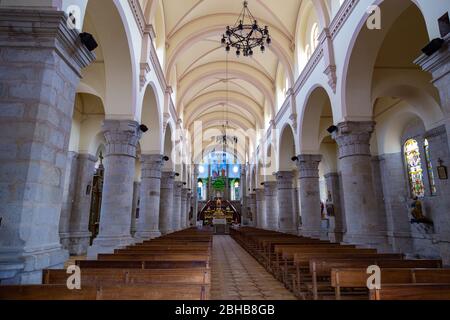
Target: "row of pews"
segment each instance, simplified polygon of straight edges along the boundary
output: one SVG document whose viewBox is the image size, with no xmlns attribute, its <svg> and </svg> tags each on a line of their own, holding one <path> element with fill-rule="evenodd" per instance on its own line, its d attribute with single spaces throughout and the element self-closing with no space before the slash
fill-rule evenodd
<svg viewBox="0 0 450 320">
<path fill-rule="evenodd" d="M 75 262 L 81 272 L 81 289 L 68 289 L 67 282 L 69 275 L 65 270 L 43 270 L 43 285 L 26 285 L 18 286 L 0 285 L 0 300 L 205 300 L 209 299 L 211 278 L 210 265 L 212 242 L 212 232 L 207 230 L 188 229 L 124 248 L 116 250 L 113 254 L 99 254 L 97 260 L 81 260 Z"/>
<path fill-rule="evenodd" d="M 390 253 L 378 253 L 376 249 L 360 248 L 353 245 L 345 245 L 331 242 L 247 227 L 231 229 L 231 236 L 248 252 L 300 299 L 311 300 L 416 300 L 420 299 L 441 300 L 450 300 L 450 269 L 443 269 L 441 260 L 408 260 L 402 254 Z M 381 287 L 369 290 L 367 286 L 367 281 L 371 274 L 367 272 L 368 267 L 375 265 L 381 268 Z"/>
</svg>

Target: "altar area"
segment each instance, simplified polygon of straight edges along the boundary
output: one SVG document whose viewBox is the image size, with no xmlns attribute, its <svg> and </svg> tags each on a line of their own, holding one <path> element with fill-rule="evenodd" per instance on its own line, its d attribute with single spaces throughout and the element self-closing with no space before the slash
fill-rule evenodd
<svg viewBox="0 0 450 320">
<path fill-rule="evenodd" d="M 240 215 L 234 206 L 228 201 L 221 198 L 216 198 L 213 200 L 208 201 L 200 213 L 199 220 L 203 221 L 203 226 L 210 226 L 214 228 L 214 234 L 228 234 L 230 226 L 234 224 L 240 224 L 241 220 Z"/>
</svg>

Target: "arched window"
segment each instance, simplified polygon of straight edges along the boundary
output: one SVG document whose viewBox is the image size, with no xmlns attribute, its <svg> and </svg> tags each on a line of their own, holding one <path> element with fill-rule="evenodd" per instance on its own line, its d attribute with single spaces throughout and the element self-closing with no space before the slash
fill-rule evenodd
<svg viewBox="0 0 450 320">
<path fill-rule="evenodd" d="M 404 149 L 404 154 L 407 167 L 411 193 L 412 196 L 423 197 L 424 195 L 423 170 L 422 171 L 420 152 L 419 146 L 417 140 L 411 139 L 405 142 Z"/>
<path fill-rule="evenodd" d="M 435 195 L 437 191 L 435 182 L 433 170 L 430 153 L 429 150 L 429 143 L 427 139 L 425 139 L 424 144 L 425 156 L 427 167 L 428 176 L 430 187 L 431 195 Z"/>
</svg>

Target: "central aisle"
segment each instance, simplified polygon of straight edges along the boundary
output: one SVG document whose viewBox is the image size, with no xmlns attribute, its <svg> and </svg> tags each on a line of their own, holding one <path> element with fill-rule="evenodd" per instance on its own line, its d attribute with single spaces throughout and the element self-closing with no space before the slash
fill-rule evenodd
<svg viewBox="0 0 450 320">
<path fill-rule="evenodd" d="M 296 298 L 278 281 L 270 274 L 250 255 L 238 244 L 229 236 L 214 236 L 213 241 L 212 275 L 211 296 L 212 300 L 296 300 Z"/>
</svg>

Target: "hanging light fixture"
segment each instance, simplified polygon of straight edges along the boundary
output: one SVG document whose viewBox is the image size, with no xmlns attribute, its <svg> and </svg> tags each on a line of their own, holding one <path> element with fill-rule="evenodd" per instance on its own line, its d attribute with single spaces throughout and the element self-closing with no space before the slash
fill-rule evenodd
<svg viewBox="0 0 450 320">
<path fill-rule="evenodd" d="M 267 25 L 263 28 L 259 25 L 257 21 L 253 16 L 248 8 L 248 2 L 244 0 L 243 9 L 238 19 L 233 27 L 227 26 L 225 32 L 222 36 L 221 42 L 225 47 L 226 51 L 229 52 L 233 46 L 236 50 L 236 55 L 239 57 L 241 53 L 245 56 L 252 56 L 254 53 L 253 48 L 259 47 L 262 53 L 265 51 L 265 44 L 270 45 L 271 41 Z"/>
</svg>

